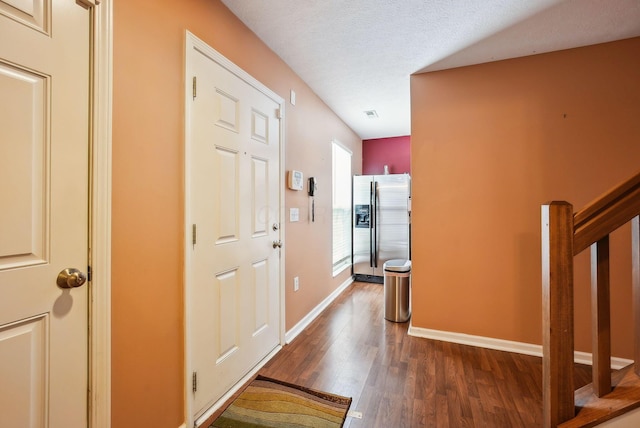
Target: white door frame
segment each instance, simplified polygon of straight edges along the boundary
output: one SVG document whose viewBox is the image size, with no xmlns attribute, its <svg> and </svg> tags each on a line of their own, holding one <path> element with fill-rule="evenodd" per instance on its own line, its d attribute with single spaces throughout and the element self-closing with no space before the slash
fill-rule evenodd
<svg viewBox="0 0 640 428">
<path fill-rule="evenodd" d="M 192 78 L 193 74 L 192 67 L 189 61 L 190 53 L 196 48 L 204 52 L 229 71 L 261 92 L 275 100 L 279 104 L 280 112 L 279 187 L 279 208 L 280 240 L 285 243 L 284 187 L 285 119 L 284 111 L 285 103 L 283 99 L 232 62 L 187 30 L 185 37 L 185 125 L 184 178 L 185 193 L 184 258 L 185 345 L 185 419 L 187 428 L 194 425 L 192 410 L 193 406 L 192 386 L 191 347 L 192 340 L 189 314 L 191 310 L 190 305 L 190 292 L 189 285 L 192 280 L 190 270 L 192 266 L 191 251 L 191 241 L 190 184 L 190 156 L 191 134 L 190 120 L 191 114 L 191 101 L 193 86 Z M 279 324 L 279 339 L 280 345 L 266 357 L 231 390 L 226 394 L 207 412 L 199 419 L 205 419 L 217 409 L 269 360 L 278 352 L 285 343 L 285 255 L 286 243 L 280 253 L 279 264 L 280 271 L 279 282 L 279 297 L 280 305 Z"/>
<path fill-rule="evenodd" d="M 92 269 L 89 297 L 89 402 L 89 428 L 109 428 L 111 424 L 111 209 L 111 184 L 112 164 L 111 160 L 112 134 L 112 64 L 113 0 L 81 0 L 91 10 L 91 69 L 90 136 L 90 226 L 89 233 L 91 244 L 89 255 Z"/>
</svg>

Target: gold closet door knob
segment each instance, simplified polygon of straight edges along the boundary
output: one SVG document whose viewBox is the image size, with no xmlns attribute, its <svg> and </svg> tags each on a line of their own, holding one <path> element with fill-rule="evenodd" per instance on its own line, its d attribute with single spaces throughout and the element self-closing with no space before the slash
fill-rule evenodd
<svg viewBox="0 0 640 428">
<path fill-rule="evenodd" d="M 81 286 L 85 283 L 87 279 L 86 275 L 79 270 L 74 268 L 66 268 L 60 272 L 57 278 L 56 282 L 59 287 L 65 289 L 75 288 Z"/>
</svg>

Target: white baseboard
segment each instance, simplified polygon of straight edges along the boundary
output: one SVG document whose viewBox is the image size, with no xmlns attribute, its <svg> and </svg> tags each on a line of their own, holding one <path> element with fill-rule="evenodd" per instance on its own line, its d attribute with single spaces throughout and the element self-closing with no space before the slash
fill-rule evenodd
<svg viewBox="0 0 640 428">
<path fill-rule="evenodd" d="M 466 334 L 421 328 L 410 325 L 408 334 L 412 336 L 455 343 L 509 352 L 542 357 L 542 345 L 531 344 L 506 340 Z M 592 353 L 574 351 L 574 362 L 581 364 L 592 365 Z M 611 369 L 620 369 L 632 363 L 634 361 L 616 357 L 611 357 Z"/>
<path fill-rule="evenodd" d="M 196 419 L 195 424 L 196 428 L 200 426 L 219 409 L 245 384 L 270 360 L 283 348 L 278 346 L 263 359 L 248 373 L 239 381 L 224 395 L 217 401 L 212 406 Z"/>
<path fill-rule="evenodd" d="M 325 309 L 345 290 L 354 282 L 353 277 L 351 277 L 343 283 L 300 321 L 285 334 L 285 341 L 288 345 L 294 339 L 319 316 L 321 312 Z"/>
</svg>

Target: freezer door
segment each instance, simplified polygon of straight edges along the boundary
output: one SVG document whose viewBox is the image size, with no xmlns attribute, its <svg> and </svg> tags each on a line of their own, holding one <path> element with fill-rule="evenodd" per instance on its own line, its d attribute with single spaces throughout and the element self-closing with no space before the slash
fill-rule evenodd
<svg viewBox="0 0 640 428">
<path fill-rule="evenodd" d="M 373 230 L 373 211 L 372 200 L 370 192 L 372 181 L 372 176 L 354 176 L 353 181 L 353 190 L 354 212 L 352 241 L 353 249 L 353 275 L 373 275 L 372 263 L 371 242 Z"/>
<path fill-rule="evenodd" d="M 409 259 L 409 209 L 408 204 L 410 193 L 410 177 L 405 174 L 388 175 L 374 176 L 377 183 L 376 205 L 375 203 L 376 212 L 374 216 L 376 221 L 374 241 L 377 246 L 376 250 L 377 260 L 374 264 L 374 276 L 384 276 L 383 268 L 384 262 L 394 259 Z"/>
</svg>

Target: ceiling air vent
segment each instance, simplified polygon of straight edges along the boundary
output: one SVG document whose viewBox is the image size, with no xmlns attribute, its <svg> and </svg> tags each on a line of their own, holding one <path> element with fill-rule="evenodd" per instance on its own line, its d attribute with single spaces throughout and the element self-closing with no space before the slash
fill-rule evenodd
<svg viewBox="0 0 640 428">
<path fill-rule="evenodd" d="M 374 110 L 366 110 L 368 111 L 364 111 L 365 115 L 370 119 L 374 119 L 378 118 L 378 115 L 376 111 Z"/>
</svg>

